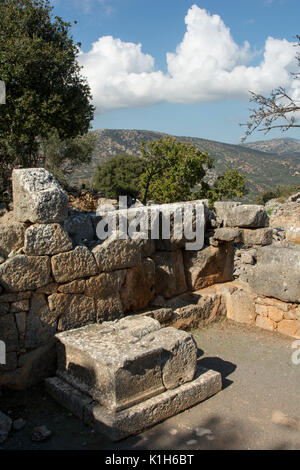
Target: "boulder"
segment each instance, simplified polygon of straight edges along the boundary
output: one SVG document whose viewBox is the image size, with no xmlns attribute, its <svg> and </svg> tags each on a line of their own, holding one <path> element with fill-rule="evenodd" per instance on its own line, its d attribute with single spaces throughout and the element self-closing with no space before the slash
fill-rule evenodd
<svg viewBox="0 0 300 470">
<path fill-rule="evenodd" d="M 215 203 L 216 214 L 218 219 L 222 221 L 224 227 L 240 227 L 259 228 L 268 226 L 269 221 L 268 216 L 265 209 L 263 205 L 247 205 L 238 203 L 224 202 Z"/>
<path fill-rule="evenodd" d="M 187 290 L 187 286 L 186 282 L 183 262 L 183 258 L 181 250 L 175 250 L 177 251 L 156 252 L 152 257 L 156 265 L 155 274 L 156 281 L 155 286 L 155 293 L 160 294 L 166 298 L 170 298 L 176 295 L 179 295 Z"/>
<path fill-rule="evenodd" d="M 141 249 L 138 243 L 130 239 L 117 239 L 113 237 L 110 237 L 101 244 L 97 245 L 92 251 L 95 257 L 99 270 L 108 272 L 140 265 L 142 261 Z"/>
<path fill-rule="evenodd" d="M 17 222 L 6 224 L 0 224 L 0 255 L 7 258 L 10 253 L 15 250 L 22 248 L 24 244 L 24 240 L 25 226 L 24 224 Z"/>
<path fill-rule="evenodd" d="M 78 246 L 73 250 L 69 252 L 54 255 L 51 259 L 52 271 L 55 282 L 64 283 L 80 278 L 96 275 L 98 271 L 97 265 L 94 257 L 87 247 Z"/>
<path fill-rule="evenodd" d="M 13 192 L 14 210 L 15 218 L 19 221 L 24 222 L 28 221 L 34 223 L 45 223 L 62 222 L 67 218 L 68 212 L 68 197 L 54 177 L 46 170 L 42 168 L 33 168 L 31 169 L 21 169 L 13 170 L 12 176 Z"/>
<path fill-rule="evenodd" d="M 226 242 L 232 241 L 236 243 L 240 242 L 241 240 L 241 230 L 233 228 L 219 228 L 215 230 L 213 238 L 216 240 L 221 241 L 228 241 Z"/>
<path fill-rule="evenodd" d="M 219 283 L 230 281 L 233 279 L 233 246 L 232 242 L 224 242 L 217 247 L 208 246 L 199 251 L 188 251 L 184 252 L 184 262 L 188 286 L 190 290 L 197 290 Z"/>
<path fill-rule="evenodd" d="M 33 290 L 43 286 L 50 282 L 50 260 L 48 256 L 42 256 L 38 257 L 34 256 L 16 255 L 0 265 L 0 281 L 3 287 L 10 292 Z"/>
<path fill-rule="evenodd" d="M 125 311 L 135 311 L 140 310 L 146 307 L 154 296 L 155 290 L 155 264 L 153 260 L 147 257 L 140 266 L 134 267 L 127 270 L 125 282 L 121 290 L 121 298 L 124 310 Z"/>
<path fill-rule="evenodd" d="M 273 297 L 286 302 L 291 302 L 300 303 L 300 250 L 278 247 L 272 246 L 261 247 L 258 251 L 257 264 L 253 270 L 249 274 L 249 283 L 255 293 L 269 297 Z"/>
<path fill-rule="evenodd" d="M 59 224 L 40 224 L 36 225 L 33 225 L 28 228 L 25 233 L 25 245 L 24 250 L 27 255 L 37 256 L 46 255 L 53 255 L 64 252 L 69 251 L 73 248 L 71 239 L 69 237 Z"/>
</svg>

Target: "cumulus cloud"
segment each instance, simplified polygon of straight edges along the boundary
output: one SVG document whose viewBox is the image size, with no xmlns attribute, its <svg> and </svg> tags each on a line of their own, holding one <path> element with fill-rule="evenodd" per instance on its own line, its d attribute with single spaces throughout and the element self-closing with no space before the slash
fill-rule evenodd
<svg viewBox="0 0 300 470">
<path fill-rule="evenodd" d="M 300 89 L 299 82 L 292 81 L 290 73 L 296 70 L 295 51 L 294 43 L 270 37 L 266 40 L 261 62 L 255 66 L 250 65 L 254 55 L 248 42 L 240 46 L 233 39 L 229 29 L 219 15 L 213 15 L 194 4 L 188 11 L 185 18 L 186 32 L 175 52 L 166 54 L 167 74 L 155 69 L 155 61 L 151 55 L 143 53 L 141 44 L 125 42 L 111 36 L 100 37 L 93 45 L 89 52 L 80 54 L 80 61 L 91 87 L 97 111 L 101 113 L 116 109 L 149 105 L 164 101 L 175 103 L 196 103 L 238 98 L 248 100 L 249 90 L 259 93 L 266 93 L 279 86 L 284 86 L 290 89 L 295 96 L 299 95 Z"/>
</svg>

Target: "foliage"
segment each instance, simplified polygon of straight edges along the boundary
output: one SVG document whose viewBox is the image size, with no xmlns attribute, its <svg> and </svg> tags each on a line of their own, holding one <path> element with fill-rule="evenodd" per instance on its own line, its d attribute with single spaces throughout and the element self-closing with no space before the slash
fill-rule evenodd
<svg viewBox="0 0 300 470">
<path fill-rule="evenodd" d="M 256 204 L 262 204 L 262 205 L 266 204 L 269 200 L 273 199 L 277 199 L 281 198 L 283 201 L 288 197 L 295 193 L 300 191 L 300 185 L 279 185 L 273 189 L 267 190 L 259 193 L 256 198 L 255 201 Z"/>
<path fill-rule="evenodd" d="M 266 133 L 275 128 L 279 128 L 283 131 L 296 127 L 300 127 L 294 114 L 300 111 L 300 107 L 299 100 L 294 99 L 289 96 L 285 88 L 281 87 L 272 91 L 269 97 L 264 96 L 253 92 L 251 92 L 250 102 L 254 102 L 258 105 L 258 109 L 251 109 L 251 113 L 248 124 L 244 124 L 247 128 L 243 141 L 256 130 L 265 132 Z M 296 53 L 296 59 L 298 64 L 300 67 L 300 54 Z M 294 73 L 294 79 L 299 81 L 300 73 Z M 296 35 L 298 42 L 296 45 L 300 47 L 300 36 Z M 275 124 L 278 120 L 280 124 Z"/>
<path fill-rule="evenodd" d="M 93 179 L 93 187 L 102 192 L 105 197 L 117 199 L 121 195 L 128 195 L 134 198 L 138 197 L 139 191 L 138 185 L 140 176 L 144 169 L 144 164 L 140 157 L 126 154 L 120 154 L 108 160 L 98 167 Z"/>
<path fill-rule="evenodd" d="M 219 176 L 215 182 L 211 187 L 207 187 L 204 196 L 208 198 L 211 204 L 217 201 L 224 199 L 230 200 L 231 199 L 240 198 L 247 194 L 248 190 L 246 188 L 246 175 L 241 174 L 237 169 L 232 169 L 227 168 L 223 175 Z M 196 194 L 197 198 L 198 196 L 197 192 Z"/>
<path fill-rule="evenodd" d="M 92 153 L 95 147 L 96 139 L 94 135 L 90 132 L 89 133 L 72 138 L 61 140 L 58 132 L 55 128 L 48 136 L 47 138 L 42 141 L 41 146 L 44 162 L 44 166 L 51 171 L 65 187 L 67 184 L 65 174 L 65 170 L 69 171 L 73 168 L 82 164 L 90 162 Z"/>
<path fill-rule="evenodd" d="M 144 170 L 140 178 L 139 186 L 141 190 L 141 195 L 144 205 L 149 199 L 153 199 L 158 203 L 166 203 L 189 200 L 193 198 L 192 191 L 196 184 L 202 181 L 206 172 L 206 168 L 212 168 L 213 162 L 206 153 L 201 152 L 198 148 L 188 143 L 177 142 L 175 138 L 167 137 L 155 141 L 146 143 L 142 142 L 140 148 L 144 165 Z"/>
<path fill-rule="evenodd" d="M 87 132 L 94 113 L 89 86 L 80 73 L 81 69 L 77 61 L 80 44 L 75 44 L 69 34 L 71 24 L 65 22 L 59 17 L 53 18 L 52 9 L 48 0 L 6 0 L 0 2 L 0 77 L 6 84 L 6 104 L 1 106 L 0 123 L 0 165 L 2 169 L 18 166 L 24 167 L 35 166 L 39 161 L 39 145 L 55 128 L 61 140 L 74 138 Z"/>
</svg>

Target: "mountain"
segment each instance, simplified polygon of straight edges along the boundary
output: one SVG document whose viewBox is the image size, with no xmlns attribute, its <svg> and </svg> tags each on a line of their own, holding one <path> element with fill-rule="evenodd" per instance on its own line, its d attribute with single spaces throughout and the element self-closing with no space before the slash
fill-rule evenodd
<svg viewBox="0 0 300 470">
<path fill-rule="evenodd" d="M 300 157 L 300 140 L 291 138 L 280 138 L 278 139 L 274 139 L 263 141 L 259 141 L 248 143 L 243 144 L 243 146 L 256 150 L 271 153 L 276 153 L 280 155 L 295 155 Z"/>
<path fill-rule="evenodd" d="M 252 149 L 245 145 L 235 145 L 193 137 L 175 136 L 177 140 L 184 142 L 189 142 L 202 150 L 208 152 L 209 156 L 215 160 L 215 169 L 210 173 L 208 178 L 210 182 L 218 175 L 223 173 L 227 165 L 231 168 L 236 168 L 247 175 L 249 194 L 247 198 L 250 202 L 258 192 L 275 186 L 279 184 L 299 184 L 300 166 L 300 158 L 296 155 L 290 154 L 283 157 L 278 153 L 261 151 L 257 149 Z M 141 141 L 152 141 L 167 135 L 167 134 L 143 130 L 128 130 L 100 129 L 94 131 L 97 141 L 94 153 L 90 164 L 81 166 L 74 171 L 70 177 L 71 183 L 77 185 L 83 182 L 90 182 L 98 165 L 102 163 L 109 158 L 119 153 L 139 154 L 138 148 Z"/>
</svg>

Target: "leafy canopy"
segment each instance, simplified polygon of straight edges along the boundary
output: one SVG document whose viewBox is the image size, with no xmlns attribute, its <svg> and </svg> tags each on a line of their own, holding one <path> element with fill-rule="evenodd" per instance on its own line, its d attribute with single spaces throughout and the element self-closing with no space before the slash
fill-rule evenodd
<svg viewBox="0 0 300 470">
<path fill-rule="evenodd" d="M 70 139 L 87 132 L 94 113 L 89 86 L 80 73 L 81 69 L 77 61 L 80 44 L 75 44 L 69 34 L 71 24 L 63 21 L 60 17 L 52 17 L 52 8 L 48 0 L 5 0 L 0 2 L 0 77 L 6 84 L 6 104 L 0 107 L 0 159 L 1 167 L 24 166 L 34 166 L 39 159 L 38 150 L 41 139 L 45 139 L 55 128 L 60 139 Z"/>
</svg>

